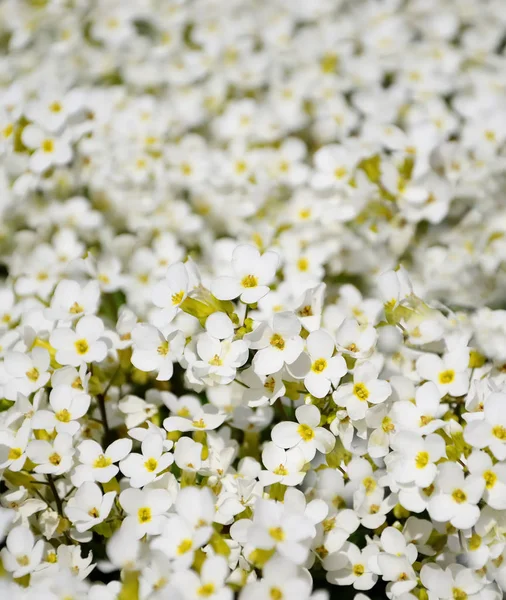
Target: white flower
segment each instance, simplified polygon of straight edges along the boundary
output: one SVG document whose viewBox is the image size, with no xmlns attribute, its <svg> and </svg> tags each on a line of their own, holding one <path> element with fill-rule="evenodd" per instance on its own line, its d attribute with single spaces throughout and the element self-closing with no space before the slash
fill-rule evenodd
<svg viewBox="0 0 506 600">
<path fill-rule="evenodd" d="M 102 320 L 94 316 L 85 316 L 79 320 L 75 327 L 75 332 L 70 328 L 58 328 L 53 331 L 50 336 L 50 343 L 56 350 L 56 359 L 60 364 L 78 367 L 84 362 L 100 362 L 107 356 L 107 345 L 102 339 L 104 332 L 104 326 Z"/>
<path fill-rule="evenodd" d="M 271 600 L 274 598 L 296 598 L 299 600 L 308 600 L 311 590 L 311 584 L 302 575 L 297 566 L 288 560 L 278 556 L 273 556 L 264 566 L 262 572 L 262 579 L 244 587 L 239 596 L 239 600 Z"/>
<path fill-rule="evenodd" d="M 461 529 L 468 529 L 477 523 L 480 514 L 480 510 L 477 505 L 483 493 L 485 482 L 483 478 L 471 475 L 466 478 L 460 466 L 451 462 L 445 462 L 439 467 L 439 471 L 436 481 L 436 493 L 431 496 L 427 509 L 432 519 L 439 522 L 449 522 L 455 527 Z"/>
<path fill-rule="evenodd" d="M 19 578 L 34 571 L 41 563 L 44 549 L 44 543 L 42 539 L 36 542 L 32 532 L 28 527 L 18 526 L 11 530 L 6 541 L 6 547 L 1 550 L 1 556 L 4 568 L 11 573 L 13 577 Z"/>
<path fill-rule="evenodd" d="M 119 439 L 112 443 L 104 450 L 101 445 L 92 440 L 85 440 L 78 445 L 79 459 L 79 463 L 71 477 L 73 484 L 78 487 L 87 481 L 105 483 L 109 482 L 117 474 L 119 469 L 114 463 L 118 462 L 128 455 L 132 446 L 132 441 L 127 439 Z"/>
<path fill-rule="evenodd" d="M 473 575 L 471 571 L 460 565 L 456 564 L 452 564 L 443 571 L 439 565 L 433 563 L 429 563 L 422 566 L 420 577 L 423 584 L 432 595 L 443 600 L 473 598 L 479 599 L 480 595 L 480 591 L 483 587 L 483 581 L 479 578 Z"/>
<path fill-rule="evenodd" d="M 23 467 L 27 458 L 26 451 L 30 437 L 31 429 L 31 423 L 26 423 L 17 430 L 16 434 L 9 430 L 0 431 L 0 468 L 9 468 L 12 472 L 20 471 Z"/>
<path fill-rule="evenodd" d="M 166 337 L 153 326 L 145 324 L 137 324 L 132 332 L 132 339 L 133 351 L 131 360 L 133 365 L 141 371 L 158 371 L 157 380 L 166 381 L 172 377 L 173 371 L 173 363 L 181 358 L 185 343 L 183 333 L 177 330 L 172 332 Z"/>
<path fill-rule="evenodd" d="M 391 311 L 401 303 L 409 298 L 413 294 L 413 289 L 406 270 L 402 266 L 397 270 L 386 271 L 377 278 L 377 284 L 386 308 Z"/>
<path fill-rule="evenodd" d="M 215 513 L 215 504 L 213 495 L 208 488 L 186 487 L 179 492 L 175 505 L 176 513 L 167 520 L 160 536 L 152 542 L 151 547 L 162 552 L 169 558 L 173 560 L 173 564 L 176 569 L 189 567 L 193 561 L 195 552 L 207 542 L 211 536 L 212 532 L 211 524 Z"/>
<path fill-rule="evenodd" d="M 241 301 L 247 304 L 251 304 L 257 302 L 269 292 L 269 284 L 273 281 L 279 262 L 279 256 L 274 252 L 270 251 L 261 255 L 257 249 L 248 245 L 238 245 L 232 256 L 232 262 L 233 276 L 222 276 L 213 281 L 211 288 L 212 294 L 222 300 L 230 300 L 239 296 Z"/>
<path fill-rule="evenodd" d="M 485 483 L 485 488 L 483 494 L 485 500 L 489 506 L 497 510 L 502 510 L 506 509 L 506 464 L 500 462 L 493 464 L 492 460 L 487 453 L 480 451 L 473 451 L 467 459 L 467 466 L 472 476 L 481 476 Z"/>
<path fill-rule="evenodd" d="M 285 558 L 297 564 L 302 564 L 308 556 L 308 549 L 305 542 L 314 536 L 315 530 L 313 523 L 303 515 L 295 514 L 284 507 L 282 503 L 269 500 L 259 499 L 255 505 L 254 518 L 248 533 L 248 538 L 254 547 L 266 550 L 275 549 Z"/>
<path fill-rule="evenodd" d="M 44 440 L 33 440 L 28 444 L 27 451 L 27 455 L 30 460 L 35 463 L 34 472 L 39 473 L 59 475 L 66 472 L 71 468 L 75 451 L 73 444 L 72 436 L 67 433 L 58 433 L 52 443 Z"/>
<path fill-rule="evenodd" d="M 202 464 L 202 459 L 203 445 L 188 437 L 182 437 L 177 441 L 174 453 L 174 461 L 179 468 L 188 471 L 200 471 Z"/>
<path fill-rule="evenodd" d="M 189 278 L 187 270 L 183 263 L 178 262 L 171 265 L 167 270 L 165 279 L 157 283 L 153 288 L 153 303 L 158 307 L 163 309 L 163 318 L 166 323 L 170 323 L 176 315 L 180 306 L 187 297 L 189 290 Z"/>
<path fill-rule="evenodd" d="M 232 600 L 233 596 L 232 588 L 226 587 L 225 583 L 229 573 L 229 569 L 226 559 L 220 556 L 209 556 L 204 562 L 199 575 L 190 570 L 180 570 L 174 575 L 172 582 L 175 587 L 180 590 L 184 598 L 191 599 L 205 597 L 211 598 L 214 600 Z"/>
<path fill-rule="evenodd" d="M 50 377 L 48 371 L 50 360 L 49 353 L 44 348 L 36 347 L 31 351 L 31 356 L 20 352 L 7 352 L 4 359 L 4 367 L 6 372 L 11 378 L 4 386 L 3 394 L 7 399 L 16 400 L 18 393 L 28 396 L 39 389 L 45 386 Z"/>
<path fill-rule="evenodd" d="M 85 482 L 79 488 L 74 496 L 68 500 L 65 510 L 66 514 L 75 526 L 77 531 L 81 533 L 88 530 L 102 522 L 108 517 L 112 507 L 116 493 L 113 491 L 103 494 L 98 485 L 92 482 Z"/>
<path fill-rule="evenodd" d="M 304 378 L 304 384 L 309 393 L 318 398 L 323 398 L 329 393 L 331 386 L 336 387 L 341 379 L 347 372 L 347 367 L 344 358 L 340 355 L 333 356 L 334 350 L 334 342 L 330 334 L 323 330 L 317 330 L 310 333 L 306 341 L 306 345 L 309 355 L 311 363 L 310 371 Z"/>
<path fill-rule="evenodd" d="M 72 320 L 81 317 L 85 315 L 96 314 L 98 308 L 100 296 L 100 290 L 97 282 L 91 281 L 82 287 L 78 282 L 71 280 L 63 280 L 57 285 L 51 300 L 50 308 L 46 309 L 45 314 L 48 319 L 57 320 Z"/>
<path fill-rule="evenodd" d="M 293 364 L 303 351 L 303 341 L 299 334 L 301 327 L 300 323 L 293 313 L 283 312 L 274 315 L 271 328 L 267 323 L 261 323 L 257 329 L 247 336 L 251 348 L 257 350 L 253 360 L 253 369 L 260 376 L 279 372 L 285 364 Z"/>
<path fill-rule="evenodd" d="M 483 411 L 483 419 L 471 421 L 464 430 L 464 438 L 467 443 L 476 448 L 481 449 L 488 446 L 498 460 L 502 460 L 506 459 L 506 415 L 505 406 L 506 394 L 500 393 L 492 393 L 487 398 Z"/>
<path fill-rule="evenodd" d="M 190 431 L 203 431 L 215 429 L 221 425 L 226 420 L 226 415 L 220 413 L 217 408 L 211 405 L 205 405 L 193 415 L 183 416 L 172 416 L 165 419 L 163 423 L 164 428 L 168 431 L 179 431 L 183 432 Z"/>
<path fill-rule="evenodd" d="M 282 397 L 285 393 L 286 389 L 282 379 L 282 372 L 268 374 L 261 376 L 256 373 L 253 368 L 249 368 L 241 373 L 242 382 L 247 386 L 243 393 L 243 399 L 251 407 L 259 407 L 267 405 L 273 405 L 277 399 Z"/>
<path fill-rule="evenodd" d="M 265 445 L 262 452 L 262 461 L 267 470 L 260 473 L 259 476 L 260 482 L 265 486 L 275 483 L 280 483 L 288 486 L 299 485 L 304 478 L 305 474 L 302 470 L 307 461 L 302 450 L 297 446 L 287 451 L 282 449 L 274 443 L 270 442 Z"/>
<path fill-rule="evenodd" d="M 358 156 L 343 147 L 336 144 L 332 144 L 321 148 L 315 153 L 314 160 L 316 171 L 311 182 L 313 187 L 318 190 L 337 188 L 344 188 L 353 175 Z"/>
<path fill-rule="evenodd" d="M 60 166 L 64 165 L 70 161 L 72 157 L 72 150 L 66 137 L 58 137 L 53 134 L 47 133 L 35 125 L 28 125 L 23 129 L 22 136 L 23 144 L 34 151 L 30 158 L 30 168 L 37 173 L 42 173 L 50 167 L 54 165 Z"/>
<path fill-rule="evenodd" d="M 36 412 L 32 420 L 32 427 L 36 429 L 44 429 L 50 431 L 54 429 L 59 433 L 67 433 L 74 436 L 79 430 L 81 426 L 77 420 L 86 414 L 90 405 L 91 397 L 87 394 L 68 385 L 60 385 L 53 388 L 50 394 L 49 401 L 52 410 L 40 410 Z"/>
<path fill-rule="evenodd" d="M 411 432 L 398 432 L 391 443 L 394 452 L 387 457 L 387 465 L 396 481 L 402 484 L 413 483 L 419 487 L 426 488 L 434 481 L 438 471 L 435 463 L 446 454 L 444 439 L 437 434 L 431 434 L 424 438 Z"/>
<path fill-rule="evenodd" d="M 272 431 L 272 439 L 276 445 L 282 448 L 291 448 L 296 447 L 301 449 L 305 458 L 309 463 L 314 457 L 317 450 L 326 454 L 330 452 L 333 448 L 335 443 L 335 439 L 332 433 L 320 426 L 320 412 L 316 406 L 312 405 L 304 405 L 297 408 L 295 412 L 298 423 L 285 421 L 277 424 Z"/>
<path fill-rule="evenodd" d="M 219 384 L 224 385 L 232 382 L 235 377 L 237 368 L 245 364 L 248 358 L 248 345 L 242 340 L 235 340 L 231 339 L 219 340 L 204 332 L 198 337 L 196 349 L 199 357 L 191 365 L 196 377 L 209 385 Z"/>
<path fill-rule="evenodd" d="M 392 408 L 392 417 L 395 422 L 400 428 L 419 433 L 423 435 L 432 433 L 444 425 L 444 421 L 441 419 L 446 409 L 445 405 L 441 405 L 441 393 L 438 388 L 433 382 L 429 381 L 420 386 L 416 391 L 414 403 L 406 400 L 395 402 Z"/>
<path fill-rule="evenodd" d="M 339 327 L 336 333 L 336 345 L 339 350 L 355 358 L 365 358 L 370 355 L 375 344 L 378 336 L 376 329 L 370 324 L 360 325 L 355 319 L 345 319 Z"/>
<path fill-rule="evenodd" d="M 130 478 L 130 485 L 135 488 L 142 487 L 155 480 L 159 474 L 170 466 L 174 459 L 173 455 L 164 451 L 164 443 L 162 439 L 159 435 L 153 434 L 146 437 L 142 442 L 141 448 L 142 454 L 132 453 L 119 464 L 120 469 L 124 475 Z"/>
<path fill-rule="evenodd" d="M 352 420 L 356 420 L 363 419 L 366 415 L 369 403 L 378 404 L 385 401 L 391 395 L 391 387 L 389 383 L 378 379 L 378 369 L 372 362 L 364 362 L 357 365 L 354 370 L 353 379 L 353 383 L 347 383 L 338 387 L 332 396 L 335 403 L 339 406 L 344 406 Z"/>
<path fill-rule="evenodd" d="M 159 489 L 151 489 L 147 488 L 142 490 L 131 488 L 127 488 L 120 494 L 119 501 L 127 515 L 122 526 L 135 532 L 135 537 L 139 539 L 146 535 L 156 535 L 161 533 L 166 519 L 164 515 L 170 507 L 172 503 L 171 496 L 167 490 Z"/>
<path fill-rule="evenodd" d="M 378 548 L 372 544 L 365 547 L 362 551 L 354 544 L 347 542 L 343 547 L 341 551 L 326 560 L 327 576 L 327 581 L 340 585 L 352 585 L 354 589 L 361 590 L 368 590 L 372 588 L 376 582 L 378 577 L 369 567 L 369 561 L 371 557 L 378 553 Z"/>
<path fill-rule="evenodd" d="M 424 354 L 416 361 L 417 371 L 421 378 L 434 382 L 439 389 L 442 395 L 449 394 L 453 396 L 462 396 L 468 391 L 469 385 L 469 377 L 467 372 L 469 360 L 469 350 L 465 348 L 461 350 L 456 350 L 447 353 L 441 358 L 433 354 Z"/>
</svg>

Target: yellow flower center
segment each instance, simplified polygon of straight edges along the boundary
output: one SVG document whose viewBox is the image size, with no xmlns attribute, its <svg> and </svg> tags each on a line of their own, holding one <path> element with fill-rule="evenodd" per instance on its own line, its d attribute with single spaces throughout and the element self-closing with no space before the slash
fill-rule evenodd
<svg viewBox="0 0 506 600">
<path fill-rule="evenodd" d="M 366 477 L 362 482 L 364 486 L 367 495 L 369 495 L 373 493 L 376 488 L 376 482 L 374 478 L 370 477 Z"/>
<path fill-rule="evenodd" d="M 431 422 L 433 419 L 433 417 L 429 415 L 422 415 L 420 418 L 420 426 L 424 426 Z"/>
<path fill-rule="evenodd" d="M 202 429 L 203 429 L 207 426 L 202 418 L 201 419 L 192 421 L 192 425 L 197 428 Z"/>
<path fill-rule="evenodd" d="M 467 496 L 463 490 L 459 489 L 455 489 L 452 493 L 452 497 L 455 502 L 459 504 L 463 503 L 467 500 Z"/>
<path fill-rule="evenodd" d="M 456 600 L 467 600 L 468 596 L 468 595 L 465 591 L 460 588 L 452 588 L 453 599 Z"/>
<path fill-rule="evenodd" d="M 80 377 L 79 376 L 72 382 L 71 387 L 75 389 L 83 389 L 82 381 Z"/>
<path fill-rule="evenodd" d="M 46 153 L 52 153 L 54 150 L 54 144 L 53 140 L 49 139 L 45 139 L 42 143 L 42 150 Z"/>
<path fill-rule="evenodd" d="M 271 337 L 270 341 L 270 345 L 282 351 L 285 347 L 285 342 L 284 338 L 280 335 L 276 333 Z"/>
<path fill-rule="evenodd" d="M 494 471 L 488 470 L 483 473 L 483 477 L 485 481 L 485 485 L 487 489 L 491 489 L 494 487 L 497 480 L 497 476 Z"/>
<path fill-rule="evenodd" d="M 169 350 L 169 344 L 166 340 L 165 342 L 162 342 L 157 348 L 157 353 L 162 356 L 166 356 L 168 354 Z"/>
<path fill-rule="evenodd" d="M 78 354 L 83 355 L 87 353 L 89 349 L 89 346 L 86 339 L 80 339 L 75 342 L 75 347 Z"/>
<path fill-rule="evenodd" d="M 309 262 L 307 258 L 300 258 L 297 262 L 297 267 L 299 271 L 304 272 L 308 271 L 309 267 Z"/>
<path fill-rule="evenodd" d="M 223 362 L 219 356 L 216 353 L 210 361 L 209 359 L 209 364 L 213 366 L 220 366 L 224 363 Z"/>
<path fill-rule="evenodd" d="M 284 476 L 288 475 L 288 470 L 281 464 L 272 472 L 277 475 Z"/>
<path fill-rule="evenodd" d="M 22 456 L 23 452 L 21 448 L 12 448 L 9 450 L 8 459 L 11 460 L 16 460 L 20 458 Z"/>
<path fill-rule="evenodd" d="M 147 471 L 151 472 L 155 471 L 158 465 L 158 464 L 157 460 L 153 458 L 150 458 L 146 461 L 145 461 L 144 465 Z"/>
<path fill-rule="evenodd" d="M 26 372 L 26 376 L 33 382 L 37 381 L 37 380 L 39 377 L 39 372 L 35 367 L 30 370 Z"/>
<path fill-rule="evenodd" d="M 269 528 L 269 534 L 275 541 L 280 542 L 284 541 L 285 537 L 285 534 L 282 528 L 278 526 L 279 527 L 273 527 Z"/>
<path fill-rule="evenodd" d="M 26 555 L 21 555 L 16 558 L 17 563 L 21 566 L 28 566 L 30 563 L 30 558 Z"/>
<path fill-rule="evenodd" d="M 273 377 L 267 377 L 267 378 L 264 383 L 264 388 L 268 390 L 271 393 L 275 392 L 274 391 L 275 385 L 275 381 Z"/>
<path fill-rule="evenodd" d="M 180 543 L 177 548 L 177 553 L 178 555 L 182 555 L 186 553 L 192 549 L 193 544 L 191 539 L 187 538 L 188 539 L 183 539 Z"/>
<path fill-rule="evenodd" d="M 415 459 L 415 464 L 417 469 L 422 469 L 426 467 L 429 462 L 429 455 L 426 451 L 422 451 L 417 454 L 417 455 Z"/>
<path fill-rule="evenodd" d="M 84 310 L 84 308 L 76 302 L 74 302 L 70 308 L 69 311 L 71 314 L 78 314 L 83 312 Z"/>
<path fill-rule="evenodd" d="M 506 428 L 502 426 L 498 425 L 494 426 L 492 430 L 492 434 L 497 438 L 502 441 L 506 441 Z"/>
<path fill-rule="evenodd" d="M 327 364 L 328 364 L 326 360 L 322 358 L 319 358 L 312 363 L 311 370 L 316 373 L 321 373 L 327 368 Z"/>
<path fill-rule="evenodd" d="M 360 564 L 355 564 L 353 567 L 353 574 L 358 577 L 362 576 L 364 574 L 365 570 L 365 569 L 364 565 Z"/>
<path fill-rule="evenodd" d="M 55 418 L 59 421 L 65 423 L 66 423 L 70 422 L 71 418 L 71 414 L 70 413 L 67 409 L 63 409 L 55 413 Z"/>
<path fill-rule="evenodd" d="M 355 383 L 353 389 L 353 394 L 361 401 L 367 401 L 367 400 L 369 396 L 369 392 L 365 384 L 361 383 Z"/>
<path fill-rule="evenodd" d="M 172 304 L 175 306 L 179 305 L 182 301 L 184 297 L 185 293 L 183 289 L 178 292 L 173 294 L 171 297 Z"/>
<path fill-rule="evenodd" d="M 320 67 L 322 72 L 328 74 L 336 72 L 337 68 L 339 64 L 339 59 L 338 55 L 332 52 L 326 52 L 320 60 Z"/>
<path fill-rule="evenodd" d="M 278 588 L 276 587 L 272 587 L 274 588 L 270 588 L 269 594 L 271 600 L 281 600 L 283 599 L 283 595 L 282 591 Z"/>
<path fill-rule="evenodd" d="M 449 384 L 453 382 L 455 378 L 455 374 L 454 370 L 451 369 L 440 372 L 438 377 L 440 384 L 444 384 L 445 385 Z"/>
<path fill-rule="evenodd" d="M 49 462 L 55 466 L 58 466 L 61 462 L 61 456 L 57 453 L 55 452 L 49 456 Z"/>
<path fill-rule="evenodd" d="M 382 422 L 382 429 L 385 433 L 389 433 L 395 430 L 395 426 L 390 417 L 386 417 L 385 416 Z"/>
<path fill-rule="evenodd" d="M 348 172 L 346 168 L 344 167 L 339 167 L 334 170 L 334 175 L 336 179 L 340 180 L 347 176 Z"/>
<path fill-rule="evenodd" d="M 247 288 L 254 288 L 258 286 L 258 279 L 256 276 L 252 275 L 246 275 L 241 281 L 241 283 L 242 287 Z"/>
<path fill-rule="evenodd" d="M 152 518 L 151 508 L 147 507 L 142 507 L 138 509 L 138 520 L 141 524 L 150 522 Z"/>
<path fill-rule="evenodd" d="M 298 311 L 298 315 L 301 317 L 306 317 L 313 316 L 313 313 L 311 305 L 307 305 L 303 307 Z"/>
<path fill-rule="evenodd" d="M 14 130 L 14 128 L 12 124 L 8 124 L 2 131 L 2 133 L 5 138 L 9 138 L 12 134 Z"/>
<path fill-rule="evenodd" d="M 100 513 L 96 507 L 94 507 L 88 511 L 88 515 L 92 517 L 93 518 L 98 518 Z"/>
<path fill-rule="evenodd" d="M 112 463 L 112 459 L 105 456 L 106 455 L 100 454 L 97 459 L 93 462 L 93 467 L 96 468 L 104 468 L 110 466 Z"/>
<path fill-rule="evenodd" d="M 159 578 L 153 586 L 154 591 L 155 590 L 159 590 L 163 588 L 168 582 L 169 581 L 165 578 L 163 577 Z"/>
<path fill-rule="evenodd" d="M 314 437 L 314 431 L 309 425 L 305 424 L 300 424 L 297 429 L 297 431 L 301 438 L 306 442 L 311 441 Z"/>
<path fill-rule="evenodd" d="M 208 597 L 214 594 L 215 590 L 215 587 L 213 583 L 208 583 L 198 588 L 197 593 L 200 596 L 204 597 Z"/>
</svg>

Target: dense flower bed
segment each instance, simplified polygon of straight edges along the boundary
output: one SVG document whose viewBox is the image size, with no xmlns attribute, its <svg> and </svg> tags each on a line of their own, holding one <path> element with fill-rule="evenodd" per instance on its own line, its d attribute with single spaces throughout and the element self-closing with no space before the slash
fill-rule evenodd
<svg viewBox="0 0 506 600">
<path fill-rule="evenodd" d="M 324 600 L 332 596 L 405 600 L 500 600 L 506 590 L 506 219 L 506 12 L 503 0 L 4 0 L 0 5 L 0 467 L 0 596 L 14 600 Z"/>
</svg>

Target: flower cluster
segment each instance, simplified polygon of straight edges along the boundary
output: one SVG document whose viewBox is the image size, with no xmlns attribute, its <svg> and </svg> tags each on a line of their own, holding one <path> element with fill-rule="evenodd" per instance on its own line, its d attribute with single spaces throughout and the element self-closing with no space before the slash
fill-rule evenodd
<svg viewBox="0 0 506 600">
<path fill-rule="evenodd" d="M 0 343 L 0 596 L 17 600 L 324 600 L 342 585 L 358 600 L 500 600 L 506 592 L 506 331 L 506 180 L 506 11 L 501 0 L 6 0 L 0 3 Z"/>
</svg>

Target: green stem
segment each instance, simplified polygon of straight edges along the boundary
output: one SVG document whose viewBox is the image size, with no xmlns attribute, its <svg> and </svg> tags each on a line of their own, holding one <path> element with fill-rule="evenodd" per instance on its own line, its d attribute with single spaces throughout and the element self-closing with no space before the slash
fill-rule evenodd
<svg viewBox="0 0 506 600">
<path fill-rule="evenodd" d="M 48 483 L 53 495 L 59 515 L 64 518 L 62 501 L 59 496 L 56 486 L 52 477 L 50 474 L 47 474 Z"/>
<path fill-rule="evenodd" d="M 108 424 L 107 415 L 105 404 L 105 394 L 99 394 L 96 396 L 101 418 L 102 425 L 104 429 L 104 446 L 108 446 L 110 438 L 110 429 Z"/>
</svg>

